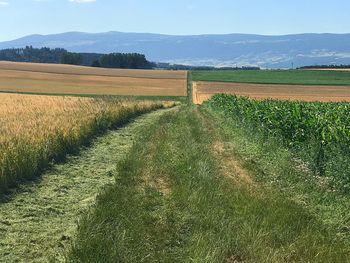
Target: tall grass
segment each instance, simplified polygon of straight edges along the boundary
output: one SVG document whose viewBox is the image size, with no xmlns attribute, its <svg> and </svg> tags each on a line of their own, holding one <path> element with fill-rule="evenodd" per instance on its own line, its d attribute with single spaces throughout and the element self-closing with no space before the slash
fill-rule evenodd
<svg viewBox="0 0 350 263">
<path fill-rule="evenodd" d="M 143 102 L 121 101 L 109 99 L 100 99 L 65 97 L 36 96 L 9 94 L 0 94 L 0 194 L 17 184 L 20 180 L 33 178 L 54 161 L 62 161 L 68 153 L 73 153 L 79 150 L 80 146 L 88 144 L 94 136 L 108 129 L 122 125 L 132 118 L 142 113 L 163 107 L 163 103 L 155 102 Z"/>
</svg>

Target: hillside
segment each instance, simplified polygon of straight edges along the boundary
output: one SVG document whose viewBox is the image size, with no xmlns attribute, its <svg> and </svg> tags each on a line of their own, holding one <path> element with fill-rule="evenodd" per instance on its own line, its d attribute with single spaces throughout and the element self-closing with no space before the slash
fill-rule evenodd
<svg viewBox="0 0 350 263">
<path fill-rule="evenodd" d="M 232 66 L 253 65 L 272 68 L 285 67 L 298 67 L 307 65 L 328 64 L 350 64 L 350 34 L 307 34 L 276 36 L 270 36 L 239 34 L 217 35 L 178 36 L 154 34 L 113 32 L 101 33 L 92 33 L 70 32 L 61 34 L 47 35 L 33 35 L 10 41 L 0 43 L 0 49 L 31 45 L 35 47 L 61 47 L 73 52 L 90 52 L 99 53 L 122 52 L 138 52 L 144 54 L 152 61 L 194 65 L 225 66 Z"/>
</svg>

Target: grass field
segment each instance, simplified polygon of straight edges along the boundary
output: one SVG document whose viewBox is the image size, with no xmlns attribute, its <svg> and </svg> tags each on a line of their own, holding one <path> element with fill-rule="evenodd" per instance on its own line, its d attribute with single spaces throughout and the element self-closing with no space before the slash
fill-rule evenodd
<svg viewBox="0 0 350 263">
<path fill-rule="evenodd" d="M 350 205 L 349 156 L 349 103 L 294 102 L 278 100 L 253 100 L 237 96 L 219 95 L 200 106 L 191 104 L 203 101 L 200 97 L 228 91 L 261 99 L 266 98 L 309 100 L 341 100 L 349 97 L 349 79 L 342 72 L 316 71 L 294 71 L 194 72 L 186 77 L 188 72 L 111 70 L 59 65 L 0 63 L 0 85 L 13 86 L 11 92 L 34 93 L 38 95 L 0 93 L 0 193 L 4 194 L 0 200 L 0 262 L 127 262 L 290 263 L 304 262 L 317 263 L 348 263 L 350 258 L 349 209 Z M 161 99 L 187 95 L 189 105 L 170 102 L 140 101 L 100 96 L 107 92 Z M 244 83 L 264 80 L 266 84 Z M 57 96 L 46 96 L 53 92 Z M 159 109 L 176 105 L 170 109 Z"/>
<path fill-rule="evenodd" d="M 328 71 L 350 71 L 350 68 L 316 68 L 314 69 L 305 69 L 308 70 L 313 70 Z"/>
<path fill-rule="evenodd" d="M 135 96 L 177 96 L 179 97 L 187 95 L 187 72 L 183 71 L 130 70 L 104 69 L 65 65 L 0 62 L 0 91 L 6 92 L 37 93 L 79 95 L 112 95 Z"/>
<path fill-rule="evenodd" d="M 222 70 L 220 71 L 193 71 L 192 73 L 193 81 L 207 81 L 245 83 L 266 84 L 276 84 L 299 85 L 309 85 L 350 86 L 350 74 L 346 71 L 338 71 L 300 70 L 246 70 L 228 71 Z"/>
</svg>

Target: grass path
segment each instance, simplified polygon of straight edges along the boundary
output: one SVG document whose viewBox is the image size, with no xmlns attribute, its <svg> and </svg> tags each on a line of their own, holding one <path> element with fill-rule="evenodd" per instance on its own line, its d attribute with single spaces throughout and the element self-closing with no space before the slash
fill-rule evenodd
<svg viewBox="0 0 350 263">
<path fill-rule="evenodd" d="M 5 202 L 0 203 L 0 262 L 47 262 L 51 260 L 55 262 L 64 260 L 64 251 L 70 244 L 76 232 L 78 218 L 95 202 L 96 195 L 102 187 L 115 181 L 114 174 L 117 162 L 124 157 L 132 146 L 135 139 L 145 129 L 162 115 L 169 110 L 161 110 L 140 117 L 126 127 L 110 132 L 106 135 L 97 139 L 91 147 L 83 150 L 79 156 L 70 156 L 64 164 L 55 165 L 52 169 L 44 174 L 39 181 L 23 186 Z"/>
<path fill-rule="evenodd" d="M 350 251 L 343 243 L 338 241 L 332 233 L 304 207 L 289 199 L 280 192 L 267 188 L 254 181 L 249 171 L 242 166 L 239 157 L 231 154 L 230 143 L 231 138 L 223 136 L 219 130 L 219 123 L 206 112 L 194 107 L 183 107 L 178 111 L 164 115 L 145 132 L 118 167 L 117 182 L 101 191 L 93 208 L 83 217 L 68 262 L 112 262 L 150 262 L 247 263 L 265 263 L 306 262 L 323 263 L 334 262 L 338 263 L 348 262 Z"/>
<path fill-rule="evenodd" d="M 350 216 L 349 212 L 350 204 L 350 196 L 346 193 L 338 191 L 328 184 L 324 178 L 314 175 L 300 159 L 296 158 L 294 154 L 273 137 L 268 138 L 256 130 L 245 127 L 229 117 L 219 109 L 212 108 L 207 105 L 204 111 L 217 121 L 217 125 L 220 129 L 222 135 L 225 139 L 224 145 L 230 156 L 237 156 L 245 169 L 250 171 L 251 177 L 261 186 L 282 192 L 285 197 L 295 202 L 306 209 L 314 216 L 330 229 L 334 237 L 347 243 L 350 248 Z"/>
</svg>

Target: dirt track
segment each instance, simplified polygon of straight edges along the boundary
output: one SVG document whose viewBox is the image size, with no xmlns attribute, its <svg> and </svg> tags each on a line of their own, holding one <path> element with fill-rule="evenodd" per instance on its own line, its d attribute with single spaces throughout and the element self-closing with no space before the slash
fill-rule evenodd
<svg viewBox="0 0 350 263">
<path fill-rule="evenodd" d="M 313 101 L 333 102 L 346 101 L 350 102 L 350 86 L 318 86 L 296 85 L 280 85 L 258 84 L 235 83 L 215 82 L 193 82 L 193 102 L 196 104 L 200 104 L 209 99 L 214 95 L 220 93 L 225 93 L 251 97 L 257 99 L 275 99 L 290 100 Z"/>
</svg>

